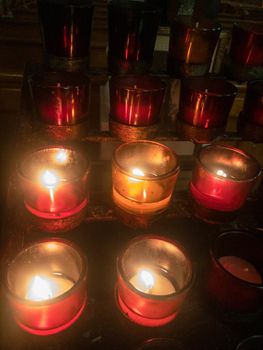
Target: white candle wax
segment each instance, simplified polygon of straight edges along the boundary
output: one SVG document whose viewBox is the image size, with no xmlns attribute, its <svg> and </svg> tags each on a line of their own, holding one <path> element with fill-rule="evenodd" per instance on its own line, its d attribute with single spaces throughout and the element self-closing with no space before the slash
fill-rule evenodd
<svg viewBox="0 0 263 350">
<path fill-rule="evenodd" d="M 154 295 L 159 295 L 159 296 L 172 294 L 176 292 L 175 286 L 172 283 L 167 276 L 159 272 L 154 270 L 154 271 L 146 269 L 141 269 L 130 279 L 130 283 L 138 290 L 144 293 Z"/>
<path fill-rule="evenodd" d="M 218 259 L 218 260 L 223 267 L 229 272 L 236 277 L 243 280 L 251 283 L 262 284 L 262 277 L 253 265 L 247 261 L 241 258 L 234 256 L 223 256 Z"/>
<path fill-rule="evenodd" d="M 48 276 L 42 275 L 37 275 L 33 276 L 29 283 L 26 295 L 26 299 L 37 301 L 41 301 L 51 299 L 63 294 L 69 290 L 74 285 L 73 281 L 68 279 L 63 276 L 58 274 L 57 275 L 49 275 Z"/>
</svg>

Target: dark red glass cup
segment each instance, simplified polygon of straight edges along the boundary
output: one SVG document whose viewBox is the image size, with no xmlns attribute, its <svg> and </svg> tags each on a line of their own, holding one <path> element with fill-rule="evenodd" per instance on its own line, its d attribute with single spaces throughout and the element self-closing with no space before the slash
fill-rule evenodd
<svg viewBox="0 0 263 350">
<path fill-rule="evenodd" d="M 176 317 L 183 302 L 186 297 L 193 282 L 193 269 L 191 260 L 185 250 L 179 243 L 160 236 L 149 235 L 145 235 L 132 240 L 117 261 L 117 270 L 118 276 L 116 292 L 117 302 L 121 310 L 131 321 L 143 326 L 154 327 L 158 327 L 166 324 L 170 322 Z"/>
<path fill-rule="evenodd" d="M 158 8 L 145 2 L 123 0 L 125 1 L 112 0 L 108 6 L 108 64 L 109 70 L 112 74 L 125 73 L 134 73 L 138 72 L 142 73 L 149 70 L 152 62 L 160 15 Z"/>
<path fill-rule="evenodd" d="M 221 30 L 221 25 L 212 21 L 207 20 L 203 20 L 199 22 L 193 22 L 192 19 L 187 16 L 183 16 L 177 18 L 171 23 L 167 70 L 169 75 L 174 77 L 195 76 L 202 76 L 208 73 L 212 58 Z"/>
<path fill-rule="evenodd" d="M 263 246 L 263 242 L 261 238 L 244 231 L 229 231 L 221 234 L 216 238 L 210 250 L 210 266 L 208 274 L 208 290 L 213 300 L 217 302 L 224 310 L 239 313 L 250 313 L 262 311 L 263 303 L 263 257 L 262 252 Z"/>
<path fill-rule="evenodd" d="M 116 121 L 123 124 L 137 126 L 145 126 L 154 124 L 159 122 L 160 114 L 160 110 L 163 102 L 166 85 L 162 80 L 157 77 L 149 76 L 113 76 L 110 81 L 110 117 Z"/>
<path fill-rule="evenodd" d="M 182 80 L 178 117 L 178 121 L 185 125 L 183 133 L 186 138 L 194 138 L 196 133 L 207 132 L 205 131 L 213 128 L 214 132 L 210 134 L 204 135 L 204 139 L 208 139 L 205 141 L 210 141 L 210 137 L 218 136 L 223 133 L 226 125 L 228 116 L 237 93 L 236 87 L 232 84 L 223 79 L 217 79 L 201 77 L 197 77 L 195 78 L 189 78 Z"/>
<path fill-rule="evenodd" d="M 239 117 L 238 128 L 243 138 L 256 142 L 263 142 L 263 80 L 255 80 L 248 82 L 247 87 L 246 94 L 244 102 L 243 111 L 241 112 Z"/>
<path fill-rule="evenodd" d="M 31 90 L 32 100 L 36 115 L 38 120 L 50 125 L 67 126 L 77 124 L 87 120 L 89 107 L 89 83 L 88 78 L 84 75 L 79 73 L 59 72 L 44 72 L 32 76 L 29 80 Z"/>
<path fill-rule="evenodd" d="M 38 0 L 38 11 L 44 49 L 50 68 L 57 70 L 60 68 L 63 70 L 78 70 L 79 66 L 88 62 L 90 50 L 91 24 L 92 24 L 93 8 L 92 2 L 88 0 Z"/>
<path fill-rule="evenodd" d="M 230 52 L 230 57 L 233 63 L 242 65 L 255 66 L 262 66 L 263 62 L 263 26 L 258 24 L 236 24 L 233 26 L 232 37 Z"/>
</svg>

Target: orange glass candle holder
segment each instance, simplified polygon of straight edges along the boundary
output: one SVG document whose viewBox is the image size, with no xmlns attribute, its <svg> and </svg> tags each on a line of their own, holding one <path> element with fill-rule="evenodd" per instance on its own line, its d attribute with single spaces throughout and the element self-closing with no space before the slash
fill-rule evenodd
<svg viewBox="0 0 263 350">
<path fill-rule="evenodd" d="M 68 241 L 59 239 L 51 239 L 36 242 L 23 249 L 19 254 L 17 254 L 8 266 L 5 278 L 5 288 L 8 300 L 14 316 L 15 320 L 19 326 L 27 332 L 38 335 L 46 336 L 60 332 L 66 329 L 76 322 L 82 313 L 87 301 L 87 266 L 86 259 L 78 248 Z"/>
<path fill-rule="evenodd" d="M 208 273 L 208 291 L 213 301 L 216 301 L 224 310 L 239 313 L 259 313 L 262 311 L 263 299 L 263 260 L 262 255 L 263 243 L 261 239 L 250 233 L 245 231 L 228 231 L 220 234 L 214 241 L 210 249 L 210 267 Z"/>
<path fill-rule="evenodd" d="M 151 141 L 135 141 L 127 143 L 121 145 L 115 149 L 112 164 L 112 173 L 113 189 L 112 197 L 118 213 L 122 212 L 126 216 L 128 221 L 124 220 L 125 224 L 130 222 L 133 225 L 147 224 L 156 219 L 165 212 L 169 205 L 172 196 L 179 172 L 179 166 L 176 154 L 169 148 L 159 143 Z"/>
<path fill-rule="evenodd" d="M 172 321 L 176 316 L 188 292 L 193 281 L 193 270 L 191 261 L 184 249 L 179 243 L 160 236 L 149 235 L 145 235 L 132 240 L 117 260 L 117 271 L 118 277 L 116 291 L 116 296 L 118 305 L 121 311 L 133 322 L 143 326 L 154 327 L 162 326 Z"/>
<path fill-rule="evenodd" d="M 63 230 L 70 229 L 80 222 L 73 219 L 78 218 L 84 212 L 87 202 L 88 162 L 80 153 L 70 148 L 66 148 L 61 146 L 50 146 L 35 151 L 27 155 L 20 163 L 18 167 L 18 172 L 24 197 L 24 203 L 26 208 L 33 216 L 43 220 L 45 230 L 59 230 L 61 226 L 57 225 L 52 226 L 52 222 L 64 220 L 66 221 L 62 225 Z"/>
<path fill-rule="evenodd" d="M 190 185 L 190 191 L 195 203 L 195 214 L 200 217 L 209 221 L 209 217 L 202 216 L 206 213 L 205 208 L 212 216 L 213 212 L 226 219 L 228 213 L 232 214 L 237 212 L 244 204 L 256 180 L 261 172 L 261 167 L 257 160 L 243 151 L 234 147 L 225 145 L 215 144 L 201 148 L 196 156 L 196 160 Z"/>
</svg>

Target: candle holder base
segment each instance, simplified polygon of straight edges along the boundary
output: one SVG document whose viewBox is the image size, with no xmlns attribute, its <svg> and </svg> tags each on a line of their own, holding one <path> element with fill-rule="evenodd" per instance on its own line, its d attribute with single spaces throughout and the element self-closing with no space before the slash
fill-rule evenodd
<svg viewBox="0 0 263 350">
<path fill-rule="evenodd" d="M 71 320 L 68 321 L 64 324 L 58 327 L 51 329 L 38 329 L 32 328 L 20 322 L 16 317 L 15 320 L 19 327 L 23 329 L 26 332 L 34 335 L 43 336 L 48 336 L 56 334 L 61 332 L 64 331 L 70 327 L 79 319 L 87 305 L 87 297 L 86 297 L 83 303 L 78 311 Z"/>
<path fill-rule="evenodd" d="M 29 220 L 32 224 L 34 226 L 38 228 L 43 231 L 55 233 L 61 233 L 69 231 L 79 226 L 84 219 L 86 215 L 87 205 L 86 207 L 87 201 L 86 199 L 83 203 L 73 210 L 66 215 L 54 214 L 44 215 L 41 213 L 30 207 L 25 203 L 26 210 Z"/>
<path fill-rule="evenodd" d="M 54 125 L 43 123 L 44 122 L 35 121 L 34 125 L 37 135 L 38 133 L 41 138 L 43 138 L 60 141 L 64 141 L 79 140 L 84 137 L 87 136 L 88 126 L 88 121 L 84 121 L 80 123 L 73 125 Z"/>
<path fill-rule="evenodd" d="M 140 140 L 151 140 L 155 138 L 159 129 L 159 127 L 160 123 L 156 123 L 152 125 L 146 126 L 135 126 L 123 124 L 116 121 L 110 118 L 109 123 L 109 128 L 112 135 L 116 137 L 123 142 L 126 142 Z"/>
<path fill-rule="evenodd" d="M 261 66 L 244 65 L 238 64 L 232 61 L 230 57 L 229 56 L 225 59 L 224 66 L 225 70 L 228 77 L 229 78 L 237 81 L 238 82 L 244 82 L 252 80 L 263 79 L 263 67 Z"/>
<path fill-rule="evenodd" d="M 263 127 L 261 126 L 250 123 L 244 120 L 244 116 L 242 112 L 241 112 L 239 116 L 238 124 L 237 128 L 239 133 L 242 137 L 242 139 L 256 143 L 258 143 L 263 142 Z"/>
<path fill-rule="evenodd" d="M 190 192 L 189 201 L 190 199 L 191 210 L 194 216 L 199 219 L 205 222 L 212 224 L 219 224 L 230 223 L 234 221 L 237 217 L 239 213 L 239 211 L 220 211 L 213 209 L 207 208 L 204 206 L 194 198 L 192 194 Z"/>
<path fill-rule="evenodd" d="M 108 68 L 109 74 L 116 75 L 137 74 L 144 74 L 150 71 L 151 66 L 152 62 L 147 61 L 143 60 L 139 61 L 129 61 L 112 58 L 111 58 L 109 54 L 108 59 Z"/>
<path fill-rule="evenodd" d="M 89 66 L 89 57 L 68 58 L 64 57 L 60 57 L 52 55 L 46 55 L 45 60 L 45 65 L 48 70 L 57 71 L 78 72 L 88 71 L 87 70 Z"/>
<path fill-rule="evenodd" d="M 159 220 L 164 216 L 166 215 L 167 210 L 165 209 L 164 211 L 146 215 L 128 212 L 124 210 L 115 204 L 114 209 L 116 215 L 123 224 L 134 229 L 146 229 L 150 227 L 154 223 Z"/>
<path fill-rule="evenodd" d="M 211 128 L 207 129 L 199 127 L 193 126 L 182 121 L 177 119 L 176 122 L 176 132 L 180 137 L 181 138 L 193 141 L 195 143 L 204 144 L 209 143 L 224 133 L 224 128 Z"/>
<path fill-rule="evenodd" d="M 173 60 L 169 61 L 168 59 L 167 69 L 167 73 L 170 77 L 177 78 L 204 76 L 208 73 L 210 65 L 210 61 L 209 63 L 196 64 L 188 63 L 180 61 Z"/>
<path fill-rule="evenodd" d="M 174 313 L 168 316 L 162 318 L 156 319 L 144 317 L 143 316 L 136 313 L 127 306 L 123 301 L 119 295 L 118 291 L 118 287 L 116 287 L 115 298 L 116 303 L 118 308 L 122 314 L 132 322 L 141 326 L 148 327 L 161 327 L 166 325 L 172 322 L 176 317 L 177 316 L 177 312 Z"/>
</svg>

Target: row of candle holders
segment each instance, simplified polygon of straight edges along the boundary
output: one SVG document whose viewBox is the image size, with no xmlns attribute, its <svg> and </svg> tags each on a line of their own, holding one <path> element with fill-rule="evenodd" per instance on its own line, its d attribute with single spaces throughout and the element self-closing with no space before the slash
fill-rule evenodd
<svg viewBox="0 0 263 350">
<path fill-rule="evenodd" d="M 34 75 L 29 78 L 32 102 L 35 112 L 35 124 L 42 129 L 46 128 L 47 132 L 52 128 L 55 136 L 54 130 L 60 130 L 58 138 L 65 132 L 64 139 L 71 138 L 79 138 L 88 134 L 89 125 L 89 79 L 82 74 L 70 73 L 43 72 Z M 167 82 L 159 77 L 150 75 L 136 76 L 113 76 L 109 82 L 110 107 L 109 116 L 109 127 L 112 134 L 123 141 L 155 138 L 160 127 L 161 115 L 161 109 L 164 101 Z M 201 143 L 208 143 L 224 133 L 230 111 L 237 93 L 236 87 L 224 79 L 199 77 L 182 79 L 181 86 L 179 109 L 177 119 L 173 127 L 179 137 Z M 248 83 L 243 109 L 237 123 L 237 128 L 243 139 L 258 142 L 263 142 L 263 119 L 262 115 L 263 87 L 263 80 L 256 80 Z M 74 127 L 77 131 L 69 135 L 67 130 Z"/>
<path fill-rule="evenodd" d="M 110 74 L 145 73 L 150 70 L 152 62 L 160 17 L 160 10 L 150 1 L 125 1 L 113 0 L 108 3 L 108 65 Z M 54 70 L 67 70 L 71 71 L 82 70 L 88 67 L 90 48 L 90 41 L 93 12 L 92 1 L 83 0 L 77 2 L 72 0 L 67 2 L 38 0 L 38 11 L 45 54 L 48 67 Z M 167 70 L 169 75 L 178 77 L 195 75 L 202 76 L 208 73 L 221 30 L 221 24 L 208 20 L 195 21 L 186 16 L 179 16 L 171 22 Z M 245 80 L 254 76 L 257 70 L 257 76 L 262 77 L 262 47 L 263 33 L 262 26 L 258 25 L 235 24 L 233 28 L 231 48 L 229 54 L 232 70 L 228 70 L 230 74 Z M 244 74 L 238 74 L 238 67 L 247 67 L 248 71 L 252 69 L 251 76 L 247 73 L 245 79 Z"/>
<path fill-rule="evenodd" d="M 39 335 L 50 335 L 63 331 L 72 325 L 84 311 L 88 302 L 87 289 L 88 272 L 86 259 L 80 249 L 70 242 L 59 238 L 53 238 L 32 243 L 15 256 L 8 266 L 5 277 L 5 288 L 16 322 L 27 332 Z M 133 322 L 142 326 L 155 327 L 164 326 L 174 320 L 194 281 L 194 273 L 191 259 L 181 244 L 161 236 L 149 235 L 142 235 L 131 241 L 117 260 L 117 284 L 115 292 L 116 303 L 120 311 Z M 78 218 L 70 221 L 70 226 L 63 224 L 63 230 L 67 230 L 80 223 L 79 214 L 88 205 L 87 192 L 88 164 L 85 157 L 73 149 L 55 146 L 51 146 L 32 152 L 21 161 L 18 169 L 25 207 L 30 214 L 36 218 L 45 231 L 53 227 L 57 233 L 57 225 L 46 225 L 47 221 L 52 222 L 69 218 Z M 152 141 L 138 141 L 122 144 L 116 148 L 113 156 L 112 169 L 112 197 L 120 218 L 131 215 L 133 221 L 142 218 L 150 223 L 164 213 L 169 206 L 179 172 L 178 158 L 170 148 Z M 210 296 L 228 310 L 243 313 L 259 311 L 262 304 L 262 275 L 262 240 L 250 233 L 240 231 L 224 232 L 217 237 L 211 249 L 211 264 L 207 279 Z M 257 161 L 252 157 L 240 150 L 229 146 L 211 145 L 202 148 L 196 158 L 196 163 L 190 185 L 190 192 L 197 204 L 225 214 L 239 209 L 244 203 L 248 194 L 260 173 L 261 169 Z"/>
</svg>

